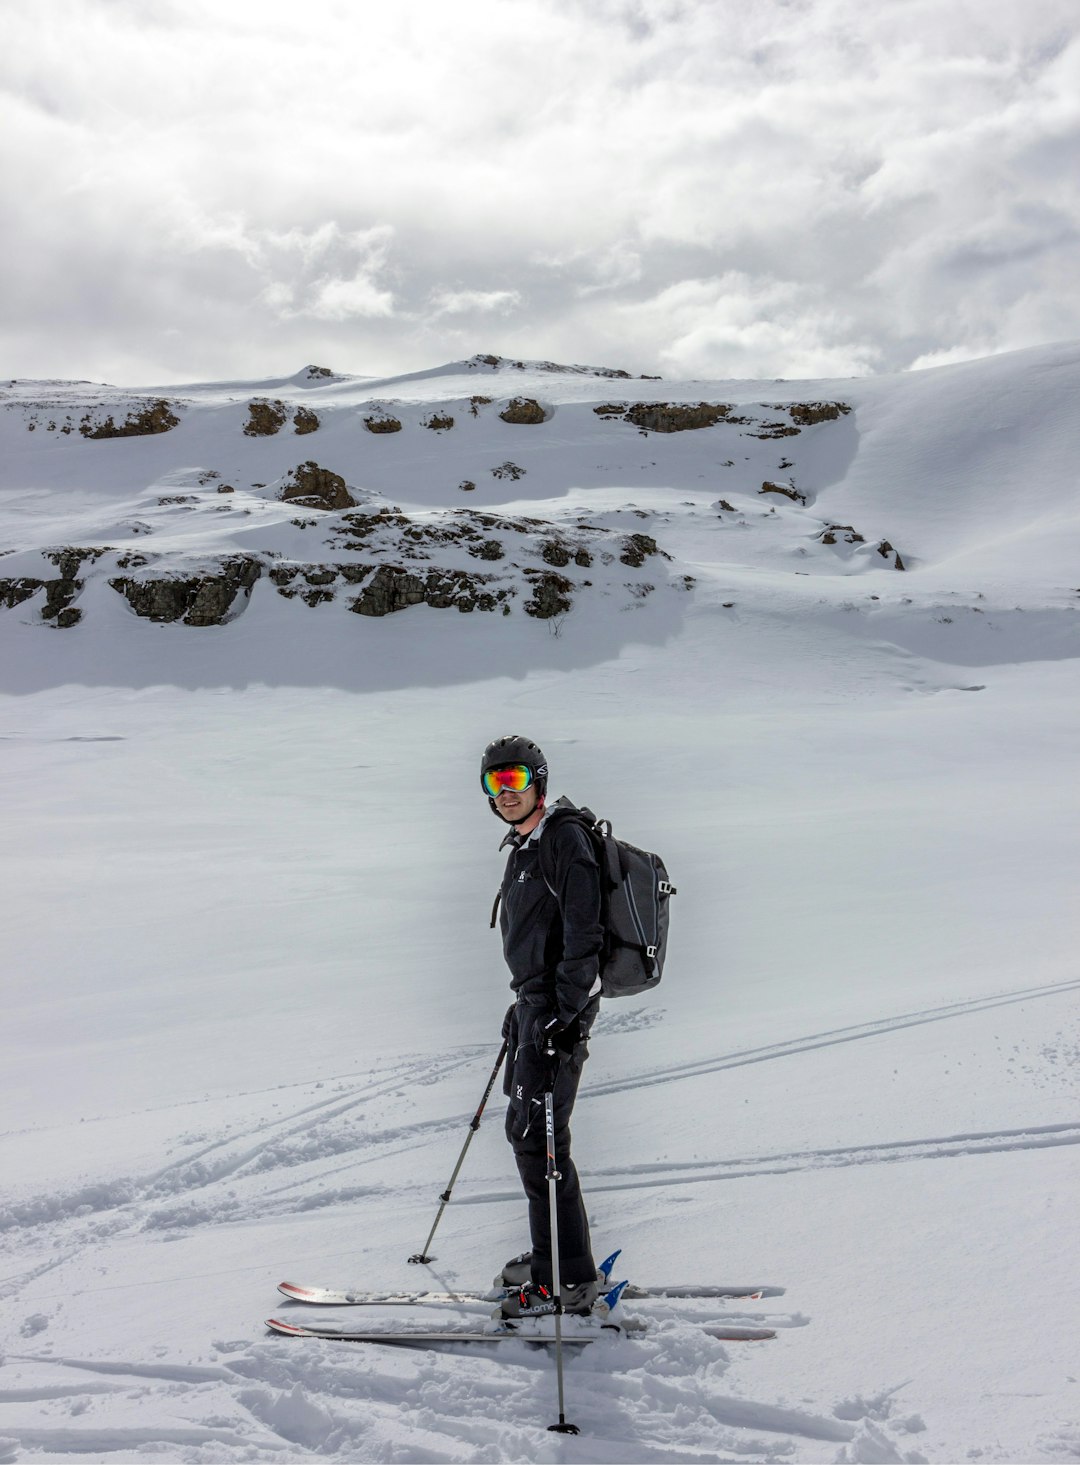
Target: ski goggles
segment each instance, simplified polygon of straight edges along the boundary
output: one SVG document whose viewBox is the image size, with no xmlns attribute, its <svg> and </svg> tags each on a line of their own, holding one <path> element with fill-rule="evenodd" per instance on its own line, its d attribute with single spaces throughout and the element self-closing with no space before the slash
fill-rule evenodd
<svg viewBox="0 0 1080 1465">
<path fill-rule="evenodd" d="M 483 789 L 490 798 L 497 798 L 500 793 L 507 791 L 518 793 L 522 792 L 534 782 L 534 771 L 526 765 L 514 764 L 487 770 L 482 776 Z"/>
</svg>

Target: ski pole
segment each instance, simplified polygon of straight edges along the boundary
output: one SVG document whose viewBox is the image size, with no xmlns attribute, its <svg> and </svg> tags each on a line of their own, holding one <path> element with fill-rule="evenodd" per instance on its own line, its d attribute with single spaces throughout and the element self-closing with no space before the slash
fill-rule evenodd
<svg viewBox="0 0 1080 1465">
<path fill-rule="evenodd" d="M 556 1166 L 554 1136 L 553 1091 L 554 1075 L 544 1096 L 547 1166 L 546 1177 L 549 1189 L 549 1208 L 556 1347 L 556 1359 L 559 1417 L 558 1423 L 548 1426 L 549 1431 L 575 1435 L 580 1433 L 578 1426 L 567 1422 L 565 1417 L 562 1330 L 562 1304 L 557 1207 L 557 1182 L 562 1178 Z M 555 1051 L 549 1040 L 547 1056 L 554 1061 Z"/>
<path fill-rule="evenodd" d="M 484 1109 L 494 1087 L 497 1076 L 508 1051 L 508 1039 L 504 1039 L 478 1108 L 469 1125 L 469 1131 L 457 1162 L 446 1188 L 439 1198 L 441 1203 L 430 1232 L 422 1250 L 408 1258 L 409 1262 L 415 1264 L 428 1264 L 434 1259 L 428 1252 L 444 1211 L 451 1198 L 452 1192 L 473 1136 L 479 1127 Z"/>
</svg>

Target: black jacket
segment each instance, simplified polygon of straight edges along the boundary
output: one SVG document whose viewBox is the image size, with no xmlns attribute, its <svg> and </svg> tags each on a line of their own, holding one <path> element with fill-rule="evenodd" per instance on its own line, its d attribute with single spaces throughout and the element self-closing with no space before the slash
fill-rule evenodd
<svg viewBox="0 0 1080 1465">
<path fill-rule="evenodd" d="M 504 955 L 511 972 L 511 987 L 521 1002 L 557 1015 L 567 1024 L 597 1001 L 589 996 L 597 981 L 602 940 L 600 872 L 592 841 L 578 822 L 564 817 L 575 806 L 561 797 L 552 808 L 541 834 L 550 873 L 554 855 L 554 896 L 546 883 L 539 864 L 539 841 L 517 845 L 515 832 L 506 837 L 512 845 L 501 887 L 500 923 Z"/>
</svg>

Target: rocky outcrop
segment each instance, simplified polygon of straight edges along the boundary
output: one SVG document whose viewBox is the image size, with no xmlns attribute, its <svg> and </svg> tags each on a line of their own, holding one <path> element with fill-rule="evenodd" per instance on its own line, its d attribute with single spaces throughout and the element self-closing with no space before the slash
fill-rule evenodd
<svg viewBox="0 0 1080 1465">
<path fill-rule="evenodd" d="M 544 423 L 547 417 L 544 409 L 537 400 L 525 397 L 516 397 L 511 399 L 506 408 L 498 414 L 501 420 L 511 425 L 536 425 Z"/>
<path fill-rule="evenodd" d="M 812 402 L 792 404 L 786 409 L 794 422 L 800 426 L 810 426 L 821 422 L 836 420 L 842 415 L 847 415 L 852 410 L 849 404 L 841 402 Z"/>
<path fill-rule="evenodd" d="M 900 571 L 904 571 L 906 567 L 899 553 L 894 548 L 889 541 L 883 539 L 877 547 L 877 553 L 887 560 L 892 556 L 894 568 Z"/>
<path fill-rule="evenodd" d="M 841 539 L 848 544 L 858 544 L 865 543 L 864 536 L 855 531 L 853 526 L 849 525 L 830 524 L 817 536 L 823 544 L 834 545 Z"/>
<path fill-rule="evenodd" d="M 295 435 L 305 435 L 318 430 L 320 423 L 319 415 L 309 408 L 301 406 L 295 412 L 293 420 Z"/>
<path fill-rule="evenodd" d="M 311 380 L 326 379 L 334 377 L 335 373 L 330 368 L 314 365 L 308 365 L 305 372 L 307 380 Z"/>
<path fill-rule="evenodd" d="M 470 413 L 476 418 L 479 414 L 479 410 L 481 406 L 490 405 L 493 399 L 491 397 L 480 395 L 473 395 L 469 397 Z"/>
<path fill-rule="evenodd" d="M 510 461 L 507 461 L 489 470 L 496 479 L 509 479 L 516 482 L 526 474 L 526 470 Z"/>
<path fill-rule="evenodd" d="M 758 491 L 760 495 L 777 494 L 785 497 L 792 501 L 803 505 L 807 504 L 807 497 L 792 485 L 777 484 L 766 480 Z"/>
<path fill-rule="evenodd" d="M 275 435 L 287 421 L 288 414 L 284 403 L 279 400 L 257 399 L 248 404 L 249 419 L 243 428 L 244 435 L 250 437 L 259 437 Z"/>
<path fill-rule="evenodd" d="M 0 605 L 12 609 L 30 599 L 43 588 L 46 582 L 39 578 L 27 577 L 0 578 Z"/>
<path fill-rule="evenodd" d="M 463 571 L 433 568 L 422 574 L 399 566 L 383 565 L 377 568 L 349 608 L 358 614 L 379 617 L 420 604 L 426 604 L 435 608 L 455 608 L 462 612 L 493 611 L 502 606 L 505 615 L 510 613 L 509 602 L 514 593 L 509 587 L 492 588 L 490 577 Z"/>
<path fill-rule="evenodd" d="M 234 617 L 233 608 L 241 593 L 245 602 L 262 572 L 261 562 L 249 556 L 237 556 L 221 560 L 218 571 L 187 576 L 175 575 L 152 578 L 116 577 L 109 580 L 111 587 L 124 595 L 135 614 L 159 623 L 181 622 L 192 627 L 206 627 L 221 624 Z"/>
<path fill-rule="evenodd" d="M 378 412 L 363 418 L 365 427 L 370 432 L 376 434 L 388 434 L 402 431 L 402 424 L 399 419 L 387 413 Z"/>
<path fill-rule="evenodd" d="M 671 558 L 665 552 L 660 550 L 652 536 L 636 533 L 627 537 L 624 543 L 623 550 L 619 557 L 621 563 L 633 567 L 640 567 L 648 556 L 660 554 L 667 558 Z"/>
<path fill-rule="evenodd" d="M 532 584 L 532 596 L 524 605 L 525 613 L 537 619 L 550 619 L 564 615 L 572 609 L 572 593 L 575 587 L 572 581 L 552 571 L 525 570 Z"/>
<path fill-rule="evenodd" d="M 83 437 L 92 440 L 112 439 L 161 434 L 176 427 L 180 420 L 167 399 L 157 399 L 147 403 L 141 408 L 133 408 L 122 423 L 118 425 L 111 414 L 101 421 L 95 421 L 92 411 L 87 412 L 80 421 L 79 431 Z"/>
<path fill-rule="evenodd" d="M 332 511 L 340 511 L 356 507 L 356 501 L 349 492 L 343 477 L 309 460 L 295 467 L 285 478 L 280 496 L 283 501 L 297 504 L 306 507 Z"/>
<path fill-rule="evenodd" d="M 422 420 L 423 427 L 438 432 L 446 431 L 454 428 L 455 418 L 450 415 L 434 413 Z"/>
<path fill-rule="evenodd" d="M 13 608 L 29 600 L 40 591 L 45 591 L 40 613 L 42 619 L 62 629 L 77 625 L 82 617 L 82 611 L 72 604 L 84 587 L 80 572 L 84 563 L 95 561 L 108 551 L 104 548 L 84 547 L 69 547 L 44 553 L 46 557 L 59 571 L 56 578 L 20 577 L 0 580 L 0 605 Z"/>
<path fill-rule="evenodd" d="M 746 435 L 763 440 L 767 440 L 788 437 L 799 435 L 801 428 L 781 421 L 758 423 L 759 430 Z"/>
<path fill-rule="evenodd" d="M 644 431 L 667 433 L 711 427 L 724 420 L 732 410 L 731 404 L 708 403 L 686 404 L 654 402 L 629 404 L 621 403 L 603 404 L 594 408 L 595 413 L 604 418 L 620 417 Z"/>
</svg>

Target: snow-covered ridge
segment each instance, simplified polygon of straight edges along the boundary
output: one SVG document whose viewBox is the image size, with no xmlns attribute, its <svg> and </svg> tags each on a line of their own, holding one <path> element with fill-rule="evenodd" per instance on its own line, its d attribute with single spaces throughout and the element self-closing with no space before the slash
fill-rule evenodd
<svg viewBox="0 0 1080 1465">
<path fill-rule="evenodd" d="M 1076 1459 L 1075 1185 L 1080 1041 L 1075 945 L 1080 551 L 1076 475 L 1080 351 L 1063 346 L 900 378 L 850 382 L 663 382 L 467 361 L 395 381 L 317 375 L 172 388 L 20 383 L 0 394 L 0 760 L 4 781 L 4 1128 L 0 1135 L 0 1460 L 235 1462 L 266 1459 L 700 1462 L 737 1458 L 805 1465 Z M 280 1281 L 380 1290 L 481 1288 L 528 1239 L 526 1209 L 493 1094 L 422 1272 L 407 1260 L 423 1242 L 495 1057 L 508 990 L 489 911 L 503 862 L 476 766 L 489 737 L 516 729 L 542 743 L 556 790 L 610 818 L 617 834 L 661 853 L 678 888 L 663 987 L 601 1011 L 574 1118 L 574 1146 L 598 1256 L 622 1247 L 617 1275 L 639 1282 L 761 1287 L 761 1299 L 643 1300 L 622 1315 L 648 1324 L 567 1358 L 566 1407 L 582 1438 L 553 1445 L 554 1361 L 521 1341 L 471 1356 L 459 1342 L 402 1350 L 267 1336 L 267 1316 L 316 1323 L 320 1311 L 276 1292 Z M 364 1310 L 373 1327 L 486 1324 L 490 1303 Z"/>
<path fill-rule="evenodd" d="M 925 644 L 923 624 L 956 625 L 934 576 L 941 561 L 956 561 L 966 627 L 978 616 L 1016 617 L 1015 580 L 1039 587 L 1023 609 L 1043 613 L 1075 608 L 1075 588 L 1063 582 L 1076 530 L 1067 488 L 1078 437 L 1072 403 L 1080 368 L 1068 347 L 892 379 L 802 383 L 655 382 L 610 369 L 509 360 L 485 354 L 399 378 L 353 379 L 313 365 L 281 380 L 190 387 L 160 395 L 85 383 L 11 381 L 1 392 L 0 625 L 20 637 L 54 628 L 110 637 L 117 608 L 138 619 L 202 628 L 267 615 L 271 599 L 325 620 L 351 610 L 369 618 L 422 606 L 557 620 L 559 635 L 573 637 L 577 611 L 591 602 L 646 613 L 654 592 L 687 591 L 731 609 L 749 573 L 757 595 L 806 597 L 798 578 L 824 585 L 872 572 L 882 582 L 860 600 L 860 620 L 906 644 Z M 1048 638 L 1056 654 L 1074 654 L 1071 623 Z M 992 636 L 968 660 L 995 655 Z M 349 615 L 335 634 L 356 634 L 359 624 Z"/>
</svg>

